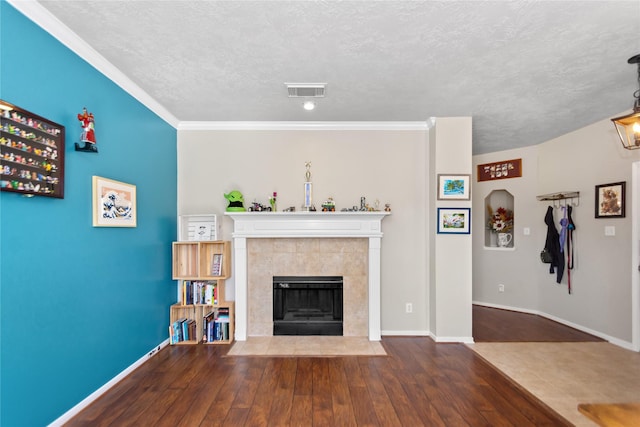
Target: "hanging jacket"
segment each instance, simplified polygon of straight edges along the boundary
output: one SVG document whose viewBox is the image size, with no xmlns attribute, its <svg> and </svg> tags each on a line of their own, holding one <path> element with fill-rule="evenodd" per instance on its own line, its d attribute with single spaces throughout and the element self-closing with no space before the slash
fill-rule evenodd
<svg viewBox="0 0 640 427">
<path fill-rule="evenodd" d="M 567 206 L 567 216 L 568 220 L 567 231 L 567 238 L 566 242 L 567 248 L 567 267 L 566 265 L 567 273 L 567 278 L 568 292 L 570 295 L 572 291 L 571 286 L 571 270 L 573 269 L 574 261 L 573 233 L 576 228 L 572 218 L 572 206 Z"/>
<path fill-rule="evenodd" d="M 552 258 L 549 269 L 550 274 L 556 273 L 556 282 L 561 283 L 564 271 L 564 254 L 561 252 L 559 234 L 555 226 L 553 215 L 553 207 L 549 206 L 543 222 L 547 225 L 547 234 L 545 244 L 545 248 L 550 254 Z"/>
</svg>

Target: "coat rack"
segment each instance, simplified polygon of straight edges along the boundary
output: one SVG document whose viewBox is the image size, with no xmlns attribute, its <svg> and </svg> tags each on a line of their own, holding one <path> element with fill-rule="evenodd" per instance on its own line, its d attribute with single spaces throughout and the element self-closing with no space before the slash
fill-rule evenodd
<svg viewBox="0 0 640 427">
<path fill-rule="evenodd" d="M 569 206 L 579 206 L 579 192 L 576 191 L 572 192 L 563 192 L 546 194 L 537 196 L 537 201 L 552 201 L 554 207 Z M 573 200 L 577 200 L 575 204 Z"/>
</svg>

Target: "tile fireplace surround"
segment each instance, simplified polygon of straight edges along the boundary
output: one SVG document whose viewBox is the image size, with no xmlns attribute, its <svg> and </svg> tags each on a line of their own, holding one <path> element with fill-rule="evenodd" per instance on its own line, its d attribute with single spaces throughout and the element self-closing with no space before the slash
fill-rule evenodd
<svg viewBox="0 0 640 427">
<path fill-rule="evenodd" d="M 380 250 L 382 234 L 381 223 L 388 212 L 267 212 L 258 213 L 244 212 L 225 212 L 234 222 L 233 238 L 236 322 L 235 329 L 235 340 L 246 341 L 247 336 L 272 336 L 272 276 L 277 275 L 339 275 L 344 277 L 344 336 L 367 336 L 371 342 L 381 340 L 380 309 Z"/>
</svg>

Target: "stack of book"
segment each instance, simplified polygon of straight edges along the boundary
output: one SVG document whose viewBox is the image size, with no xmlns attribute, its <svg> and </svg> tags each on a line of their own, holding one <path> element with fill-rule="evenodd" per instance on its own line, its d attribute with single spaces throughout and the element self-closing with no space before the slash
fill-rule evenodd
<svg viewBox="0 0 640 427">
<path fill-rule="evenodd" d="M 217 281 L 192 281 L 184 280 L 182 288 L 182 305 L 195 304 L 202 304 L 215 305 L 218 301 L 218 290 Z"/>
<path fill-rule="evenodd" d="M 229 327 L 230 321 L 229 308 L 225 307 L 221 307 L 211 311 L 204 316 L 203 321 L 203 342 L 228 341 L 229 339 Z"/>
<path fill-rule="evenodd" d="M 169 327 L 170 339 L 170 343 L 174 344 L 185 341 L 197 341 L 196 330 L 196 323 L 194 319 L 181 318 L 174 322 Z"/>
</svg>

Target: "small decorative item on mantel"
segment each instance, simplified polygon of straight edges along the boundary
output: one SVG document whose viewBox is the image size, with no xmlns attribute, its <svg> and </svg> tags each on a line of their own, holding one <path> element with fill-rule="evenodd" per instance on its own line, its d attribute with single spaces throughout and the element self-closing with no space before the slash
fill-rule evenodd
<svg viewBox="0 0 640 427">
<path fill-rule="evenodd" d="M 82 131 L 80 139 L 85 145 L 81 147 L 78 143 L 75 143 L 75 150 L 78 151 L 96 153 L 98 152 L 96 145 L 95 129 L 94 124 L 94 118 L 93 114 L 88 112 L 86 108 L 83 108 L 83 113 L 76 116 L 81 123 Z"/>
<path fill-rule="evenodd" d="M 316 210 L 312 203 L 313 196 L 312 191 L 311 172 L 310 173 L 311 161 L 307 161 L 305 164 L 306 171 L 305 176 L 306 181 L 304 183 L 304 203 L 302 207 L 303 211 L 314 211 Z"/>
<path fill-rule="evenodd" d="M 277 192 L 273 192 L 272 196 L 269 198 L 269 202 L 271 206 L 271 210 L 274 212 L 277 211 Z"/>
<path fill-rule="evenodd" d="M 334 212 L 335 210 L 335 203 L 333 200 L 333 198 L 329 197 L 328 200 L 324 201 L 322 204 L 322 211 L 325 212 Z"/>
<path fill-rule="evenodd" d="M 487 208 L 489 216 L 488 225 L 489 230 L 497 235 L 497 247 L 507 247 L 511 244 L 513 237 L 511 233 L 513 229 L 514 218 L 513 211 L 505 208 L 501 207 L 494 211 L 492 207 L 488 204 Z"/>
<path fill-rule="evenodd" d="M 244 205 L 244 201 L 243 196 L 241 192 L 236 190 L 234 190 L 223 196 L 229 201 L 228 206 L 225 211 L 232 212 L 244 212 L 245 210 Z"/>
</svg>

